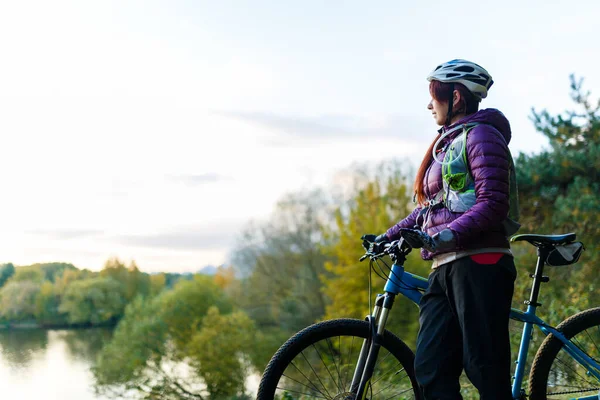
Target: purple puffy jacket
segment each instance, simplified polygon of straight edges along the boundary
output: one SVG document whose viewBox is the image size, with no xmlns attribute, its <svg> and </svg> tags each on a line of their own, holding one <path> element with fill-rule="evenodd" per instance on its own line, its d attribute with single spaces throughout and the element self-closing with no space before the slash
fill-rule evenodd
<svg viewBox="0 0 600 400">
<path fill-rule="evenodd" d="M 471 173 L 475 182 L 476 204 L 464 213 L 453 213 L 444 207 L 429 211 L 425 216 L 418 217 L 421 212 L 421 206 L 417 207 L 410 215 L 389 229 L 386 233 L 389 239 L 394 240 L 399 239 L 399 228 L 413 228 L 418 223 L 430 236 L 446 228 L 452 229 L 457 241 L 456 248 L 447 251 L 454 251 L 483 248 L 509 248 L 509 243 L 503 231 L 502 222 L 508 215 L 509 207 L 509 151 L 507 146 L 511 137 L 510 123 L 498 109 L 483 109 L 462 119 L 452 126 L 444 127 L 445 132 L 459 124 L 474 122 L 482 123 L 470 130 L 467 136 L 467 155 Z M 426 197 L 432 199 L 443 187 L 440 163 L 432 162 L 425 175 L 424 186 Z M 460 129 L 444 139 L 438 149 L 462 133 Z M 430 259 L 435 255 L 422 249 L 423 259 Z M 437 158 L 442 160 L 445 153 L 438 153 Z"/>
</svg>

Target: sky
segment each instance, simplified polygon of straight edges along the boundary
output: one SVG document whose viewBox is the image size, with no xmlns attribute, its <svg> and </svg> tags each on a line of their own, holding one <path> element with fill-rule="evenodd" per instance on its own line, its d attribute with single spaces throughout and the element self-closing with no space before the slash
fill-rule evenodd
<svg viewBox="0 0 600 400">
<path fill-rule="evenodd" d="M 415 166 L 438 129 L 426 107 L 430 99 L 426 76 L 437 64 L 456 58 L 472 59 L 490 72 L 495 82 L 482 106 L 501 109 L 511 122 L 513 137 L 510 147 L 513 154 L 539 152 L 548 144 L 529 119 L 532 107 L 558 113 L 570 108 L 569 75 L 575 73 L 596 96 L 600 93 L 600 48 L 597 31 L 600 1 L 511 1 L 493 2 L 439 1 L 168 1 L 1 1 L 0 5 L 0 136 L 2 142 L 0 162 L 0 261 L 24 265 L 37 262 L 63 261 L 98 271 L 109 257 L 135 261 L 142 271 L 196 271 L 205 266 L 223 264 L 247 222 L 265 220 L 283 194 L 329 184 L 335 174 L 357 163 L 373 164 L 395 157 Z"/>
</svg>

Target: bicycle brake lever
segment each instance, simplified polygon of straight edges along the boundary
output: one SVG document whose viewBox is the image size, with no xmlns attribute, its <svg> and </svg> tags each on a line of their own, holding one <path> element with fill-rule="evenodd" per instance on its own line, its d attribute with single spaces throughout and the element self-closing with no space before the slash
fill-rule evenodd
<svg viewBox="0 0 600 400">
<path fill-rule="evenodd" d="M 390 243 L 390 244 L 385 247 L 384 254 L 390 254 L 390 251 L 394 249 L 394 248 L 398 248 L 399 241 L 397 240 Z"/>
</svg>

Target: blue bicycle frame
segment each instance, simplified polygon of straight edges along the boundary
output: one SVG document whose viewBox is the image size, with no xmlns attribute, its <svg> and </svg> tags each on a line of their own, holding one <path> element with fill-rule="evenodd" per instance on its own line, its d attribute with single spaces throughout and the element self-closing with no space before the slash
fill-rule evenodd
<svg viewBox="0 0 600 400">
<path fill-rule="evenodd" d="M 552 334 L 564 344 L 564 350 L 587 370 L 589 374 L 595 377 L 600 381 L 600 365 L 571 342 L 561 333 L 536 316 L 537 300 L 540 284 L 547 281 L 547 277 L 542 276 L 544 263 L 543 258 L 539 256 L 535 274 L 532 276 L 534 280 L 530 299 L 525 302 L 528 306 L 525 312 L 512 308 L 510 318 L 524 323 L 524 327 L 516 364 L 516 371 L 513 378 L 512 393 L 513 399 L 518 400 L 523 398 L 523 392 L 521 388 L 523 381 L 527 355 L 533 326 L 538 326 L 545 335 Z M 422 296 L 422 291 L 428 289 L 428 279 L 405 271 L 403 265 L 394 263 L 384 289 L 387 294 L 395 295 L 401 294 L 408 298 L 418 305 Z M 576 398 L 579 399 L 598 400 L 598 394 Z"/>
</svg>

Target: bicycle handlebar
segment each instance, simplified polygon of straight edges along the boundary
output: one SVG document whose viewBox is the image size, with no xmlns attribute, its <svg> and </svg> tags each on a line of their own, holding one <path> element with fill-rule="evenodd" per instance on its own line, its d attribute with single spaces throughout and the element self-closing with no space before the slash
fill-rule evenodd
<svg viewBox="0 0 600 400">
<path fill-rule="evenodd" d="M 401 239 L 390 242 L 383 245 L 384 249 L 383 252 L 377 253 L 372 252 L 372 245 L 369 249 L 365 248 L 366 252 L 358 261 L 361 262 L 368 258 L 375 260 L 381 258 L 386 255 L 392 256 L 401 254 L 407 255 L 412 249 L 405 240 L 401 238 Z"/>
</svg>

